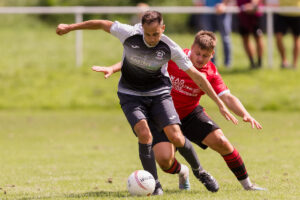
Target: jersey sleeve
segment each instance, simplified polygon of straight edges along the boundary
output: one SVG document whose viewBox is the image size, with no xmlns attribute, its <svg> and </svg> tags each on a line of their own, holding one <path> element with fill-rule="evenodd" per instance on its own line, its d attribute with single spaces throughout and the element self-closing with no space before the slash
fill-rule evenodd
<svg viewBox="0 0 300 200">
<path fill-rule="evenodd" d="M 214 90 L 218 96 L 221 96 L 226 93 L 230 93 L 230 91 L 226 85 L 225 84 L 221 76 L 218 72 L 219 71 L 215 71 L 215 75 L 214 73 L 213 77 L 210 82 Z"/>
<path fill-rule="evenodd" d="M 164 35 L 162 38 L 162 40 L 168 44 L 171 50 L 171 60 L 175 62 L 179 68 L 183 70 L 184 71 L 188 70 L 188 69 L 194 65 L 192 63 L 186 54 L 184 52 L 179 45 L 178 45 L 173 41 L 166 36 Z"/>
<path fill-rule="evenodd" d="M 110 33 L 116 37 L 123 43 L 129 37 L 135 34 L 141 33 L 141 25 L 139 24 L 134 25 L 136 26 L 132 26 L 127 24 L 123 24 L 117 21 L 115 21 L 112 25 L 110 31 Z"/>
</svg>

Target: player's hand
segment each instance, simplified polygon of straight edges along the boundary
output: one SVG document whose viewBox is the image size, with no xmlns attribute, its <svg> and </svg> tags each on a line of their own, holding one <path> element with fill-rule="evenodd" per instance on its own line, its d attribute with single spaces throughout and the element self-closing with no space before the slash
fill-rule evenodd
<svg viewBox="0 0 300 200">
<path fill-rule="evenodd" d="M 216 3 L 215 10 L 216 8 L 216 13 L 219 14 L 223 14 L 225 12 L 226 8 L 225 4 L 223 3 L 218 3 L 217 5 Z"/>
<path fill-rule="evenodd" d="M 71 31 L 70 26 L 71 25 L 65 24 L 59 24 L 56 29 L 56 33 L 59 35 L 63 35 Z"/>
<path fill-rule="evenodd" d="M 246 115 L 243 117 L 243 121 L 245 122 L 249 122 L 251 124 L 252 128 L 256 128 L 255 127 L 258 129 L 262 129 L 262 127 L 259 122 L 258 122 L 252 117 L 248 115 Z"/>
<path fill-rule="evenodd" d="M 235 124 L 238 124 L 238 120 L 231 114 L 225 106 L 221 106 L 223 107 L 219 107 L 219 109 L 221 113 L 226 119 L 231 121 Z"/>
<path fill-rule="evenodd" d="M 103 72 L 104 74 L 105 79 L 106 79 L 113 74 L 113 68 L 111 67 L 104 67 L 98 66 L 94 66 L 93 65 L 92 70 L 98 72 Z"/>
<path fill-rule="evenodd" d="M 254 14 L 257 10 L 258 9 L 257 5 L 256 5 L 252 3 L 247 3 L 243 5 L 242 4 L 241 10 L 245 12 L 250 14 Z"/>
</svg>

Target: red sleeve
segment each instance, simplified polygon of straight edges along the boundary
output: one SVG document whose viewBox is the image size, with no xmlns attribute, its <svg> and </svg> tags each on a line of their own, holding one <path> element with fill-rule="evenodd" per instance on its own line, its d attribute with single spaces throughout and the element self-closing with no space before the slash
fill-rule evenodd
<svg viewBox="0 0 300 200">
<path fill-rule="evenodd" d="M 212 67 L 214 68 L 213 70 L 213 74 L 212 74 L 210 82 L 217 95 L 218 95 L 223 92 L 227 90 L 229 91 L 227 86 L 225 84 L 221 76 L 216 68 L 217 67 Z"/>
</svg>

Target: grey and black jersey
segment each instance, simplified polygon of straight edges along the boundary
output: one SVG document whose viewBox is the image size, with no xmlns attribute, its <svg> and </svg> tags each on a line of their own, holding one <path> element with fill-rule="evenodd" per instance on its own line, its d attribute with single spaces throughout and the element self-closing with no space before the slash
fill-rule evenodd
<svg viewBox="0 0 300 200">
<path fill-rule="evenodd" d="M 167 70 L 168 61 L 172 59 L 181 69 L 185 71 L 191 67 L 192 63 L 186 55 L 178 45 L 165 35 L 162 35 L 160 42 L 154 47 L 149 47 L 144 40 L 142 24 L 136 24 L 134 27 L 126 24 L 122 24 L 116 21 L 112 26 L 110 30 L 111 34 L 117 37 L 122 43 L 124 48 L 121 73 L 122 72 L 118 88 L 118 92 L 131 95 L 142 96 L 153 96 L 165 93 L 169 93 L 171 88 L 171 84 Z"/>
</svg>

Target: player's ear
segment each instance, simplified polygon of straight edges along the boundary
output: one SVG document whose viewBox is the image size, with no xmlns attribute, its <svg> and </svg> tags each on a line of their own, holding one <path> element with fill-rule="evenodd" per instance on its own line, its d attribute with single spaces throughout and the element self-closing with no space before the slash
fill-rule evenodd
<svg viewBox="0 0 300 200">
<path fill-rule="evenodd" d="M 212 59 L 215 53 L 214 49 L 211 53 L 211 59 Z"/>
<path fill-rule="evenodd" d="M 165 24 L 163 24 L 161 28 L 162 28 L 162 32 L 166 31 L 165 30 Z"/>
</svg>

